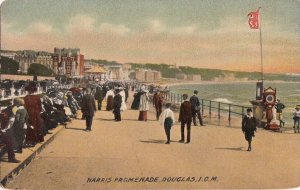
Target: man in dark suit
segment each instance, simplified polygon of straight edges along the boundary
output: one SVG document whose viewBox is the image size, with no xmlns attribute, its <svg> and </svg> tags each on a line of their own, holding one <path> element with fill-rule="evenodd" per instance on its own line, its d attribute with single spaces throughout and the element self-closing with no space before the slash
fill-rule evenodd
<svg viewBox="0 0 300 190">
<path fill-rule="evenodd" d="M 200 102 L 198 96 L 197 98 L 198 91 L 196 90 L 194 90 L 194 95 L 190 97 L 190 102 L 192 105 L 192 116 L 194 125 L 197 126 L 196 118 L 196 114 L 197 115 L 201 126 L 204 126 L 202 116 L 200 109 Z"/>
<path fill-rule="evenodd" d="M 156 117 L 158 121 L 159 119 L 159 117 L 162 112 L 162 108 L 163 98 L 160 92 L 158 91 L 160 90 L 156 90 L 155 94 L 153 96 L 153 106 L 155 107 L 156 111 Z"/>
<path fill-rule="evenodd" d="M 113 103 L 113 110 L 114 108 L 113 114 L 114 112 L 115 121 L 121 121 L 121 110 L 120 110 L 122 102 L 122 96 L 120 94 L 120 89 L 116 89 L 115 93 L 117 94 L 114 96 Z"/>
<path fill-rule="evenodd" d="M 98 106 L 98 110 L 101 110 L 103 98 L 104 98 L 103 94 L 103 90 L 101 86 L 97 86 L 96 88 L 96 92 L 94 96 L 97 101 Z"/>
<path fill-rule="evenodd" d="M 93 120 L 94 114 L 96 110 L 96 106 L 94 97 L 95 96 L 91 95 L 91 89 L 87 88 L 89 89 L 86 89 L 86 94 L 83 96 L 82 101 L 82 105 L 81 109 L 84 116 L 85 116 L 86 122 L 86 131 L 91 131 L 92 122 Z"/>
<path fill-rule="evenodd" d="M 186 124 L 187 126 L 187 139 L 186 144 L 190 143 L 190 132 L 191 128 L 192 114 L 192 107 L 191 103 L 187 100 L 188 96 L 187 94 L 183 94 L 183 99 L 185 101 L 181 104 L 179 116 L 179 120 L 178 120 L 181 124 L 181 140 L 179 142 L 183 143 L 185 138 L 184 135 L 184 130 Z"/>
</svg>

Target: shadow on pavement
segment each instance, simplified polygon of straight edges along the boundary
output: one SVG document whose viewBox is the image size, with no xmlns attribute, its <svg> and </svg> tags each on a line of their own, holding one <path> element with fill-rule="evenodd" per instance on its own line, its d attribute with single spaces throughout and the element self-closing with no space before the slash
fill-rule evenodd
<svg viewBox="0 0 300 190">
<path fill-rule="evenodd" d="M 94 120 L 107 121 L 114 121 L 114 119 L 110 119 L 100 118 L 95 118 Z"/>
<path fill-rule="evenodd" d="M 143 143 L 148 143 L 161 144 L 165 144 L 166 142 L 166 140 L 156 140 L 150 139 L 148 140 L 143 140 L 145 141 L 141 140 L 139 141 Z M 169 141 L 172 142 L 178 142 L 176 141 Z"/>
<path fill-rule="evenodd" d="M 217 148 L 215 149 L 223 150 L 227 150 L 240 151 L 247 151 L 242 149 L 244 147 L 232 148 L 228 148 L 224 147 L 226 148 Z"/>
<path fill-rule="evenodd" d="M 75 128 L 67 127 L 64 129 L 77 130 L 83 130 L 84 132 L 85 128 L 84 129 L 82 128 Z"/>
</svg>

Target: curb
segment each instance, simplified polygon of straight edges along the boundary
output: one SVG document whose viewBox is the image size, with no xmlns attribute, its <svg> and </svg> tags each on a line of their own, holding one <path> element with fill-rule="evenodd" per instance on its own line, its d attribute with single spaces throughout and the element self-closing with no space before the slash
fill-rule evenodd
<svg viewBox="0 0 300 190">
<path fill-rule="evenodd" d="M 27 158 L 23 161 L 7 175 L 2 178 L 0 182 L 0 187 L 4 187 L 11 181 L 23 170 L 32 162 L 35 158 L 47 145 L 53 141 L 57 134 L 58 135 L 64 128 L 65 130 L 65 127 L 61 125 L 61 128 L 46 141 L 36 150 Z"/>
</svg>

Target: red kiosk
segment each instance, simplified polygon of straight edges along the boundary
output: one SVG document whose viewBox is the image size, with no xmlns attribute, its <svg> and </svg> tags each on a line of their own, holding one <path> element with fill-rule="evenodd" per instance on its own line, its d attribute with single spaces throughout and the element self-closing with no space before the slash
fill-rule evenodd
<svg viewBox="0 0 300 190">
<path fill-rule="evenodd" d="M 276 99 L 276 89 L 274 89 L 270 87 L 264 89 L 263 96 L 263 102 L 265 106 L 265 110 L 267 123 L 265 127 L 267 129 L 273 130 L 277 131 L 280 130 L 279 122 L 276 118 L 276 111 L 275 107 Z"/>
</svg>

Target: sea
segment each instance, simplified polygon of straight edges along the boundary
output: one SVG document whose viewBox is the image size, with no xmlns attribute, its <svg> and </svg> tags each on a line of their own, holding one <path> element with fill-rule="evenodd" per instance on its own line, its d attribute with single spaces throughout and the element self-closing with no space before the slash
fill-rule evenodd
<svg viewBox="0 0 300 190">
<path fill-rule="evenodd" d="M 256 96 L 256 82 L 226 82 L 214 83 L 200 82 L 197 84 L 181 84 L 170 86 L 170 92 L 181 94 L 186 93 L 192 95 L 194 90 L 198 90 L 198 97 L 202 99 L 210 100 L 214 101 L 239 105 L 247 107 L 251 107 L 250 100 L 255 100 Z M 284 110 L 284 117 L 292 118 L 293 113 L 296 105 L 300 105 L 300 82 L 272 82 L 264 81 L 264 88 L 270 87 L 276 90 L 276 98 L 279 98 L 280 100 L 286 107 Z"/>
</svg>

